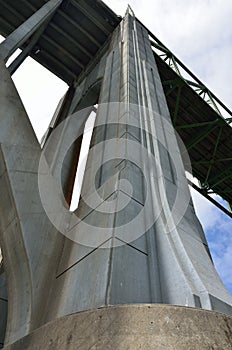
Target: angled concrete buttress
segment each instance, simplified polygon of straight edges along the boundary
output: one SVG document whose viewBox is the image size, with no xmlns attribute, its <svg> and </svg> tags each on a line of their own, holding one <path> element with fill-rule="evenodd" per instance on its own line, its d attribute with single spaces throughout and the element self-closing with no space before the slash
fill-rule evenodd
<svg viewBox="0 0 232 350">
<path fill-rule="evenodd" d="M 186 179 L 180 146 L 173 128 L 147 31 L 136 20 L 128 10 L 126 15 L 111 37 L 79 80 L 69 90 L 57 110 L 44 140 L 43 150 L 37 140 L 21 101 L 3 61 L 1 59 L 0 104 L 0 140 L 1 150 L 0 167 L 1 213 L 0 230 L 1 246 L 7 283 L 8 315 L 4 348 L 9 350 L 32 349 L 144 349 L 231 349 L 232 316 L 232 299 L 220 279 L 213 265 L 204 234 L 193 207 Z M 98 104 L 95 123 L 82 186 L 80 202 L 76 211 L 72 213 L 68 210 L 78 161 L 85 124 L 95 104 Z M 48 186 L 41 190 L 41 184 Z M 0 280 L 0 287 L 5 283 Z"/>
</svg>

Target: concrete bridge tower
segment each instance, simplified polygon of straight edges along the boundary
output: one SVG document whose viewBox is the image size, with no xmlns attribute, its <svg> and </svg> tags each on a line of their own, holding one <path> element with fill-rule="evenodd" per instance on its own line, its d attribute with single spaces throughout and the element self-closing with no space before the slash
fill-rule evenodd
<svg viewBox="0 0 232 350">
<path fill-rule="evenodd" d="M 185 146 L 175 131 L 147 29 L 139 22 L 129 7 L 124 18 L 120 19 L 100 1 L 71 1 L 51 0 L 26 2 L 24 8 L 12 1 L 5 5 L 5 25 L 0 21 L 1 30 L 10 33 L 0 47 L 0 192 L 0 241 L 3 257 L 0 273 L 0 328 L 3 348 L 7 350 L 58 349 L 228 349 L 232 349 L 232 299 L 215 270 L 204 233 L 193 208 L 185 172 L 185 165 L 190 163 Z M 11 75 L 29 54 L 69 83 L 69 89 L 59 105 L 41 145 L 38 142 L 26 112 L 12 80 Z M 83 180 L 78 208 L 73 212 L 69 210 L 77 167 L 86 123 L 92 112 L 96 115 Z M 7 69 L 6 61 L 19 46 L 24 50 Z M 14 14 L 15 28 L 9 26 L 7 10 Z M 57 51 L 51 53 L 49 44 Z"/>
</svg>

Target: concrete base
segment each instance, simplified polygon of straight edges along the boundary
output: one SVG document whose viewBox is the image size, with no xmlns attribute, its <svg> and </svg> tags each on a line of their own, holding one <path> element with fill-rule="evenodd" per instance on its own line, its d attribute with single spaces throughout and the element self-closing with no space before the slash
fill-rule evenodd
<svg viewBox="0 0 232 350">
<path fill-rule="evenodd" d="M 112 349 L 123 350 L 128 349 L 135 350 L 139 349 L 174 350 L 193 350 L 215 349 L 232 350 L 232 318 L 226 315 L 217 312 L 187 307 L 169 305 L 151 304 L 140 304 L 138 305 L 129 305 L 108 307 L 82 312 L 64 317 L 51 322 L 38 329 L 15 343 L 4 348 L 6 350 L 56 350 L 85 350 L 89 349 L 94 350 Z"/>
</svg>

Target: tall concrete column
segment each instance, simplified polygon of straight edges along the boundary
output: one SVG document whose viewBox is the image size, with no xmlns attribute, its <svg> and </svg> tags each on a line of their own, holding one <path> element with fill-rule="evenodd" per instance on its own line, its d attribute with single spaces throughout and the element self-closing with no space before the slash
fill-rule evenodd
<svg viewBox="0 0 232 350">
<path fill-rule="evenodd" d="M 173 129 L 159 75 L 146 30 L 139 24 L 129 11 L 113 34 L 107 56 L 100 96 L 95 128 L 93 135 L 85 173 L 81 199 L 76 214 L 83 220 L 76 225 L 75 242 L 68 240 L 64 246 L 50 307 L 48 320 L 76 312 L 111 305 L 137 303 L 160 303 L 190 306 L 219 311 L 231 314 L 232 299 L 222 283 L 213 265 L 202 228 L 197 218 L 191 201 L 180 150 Z"/>
</svg>

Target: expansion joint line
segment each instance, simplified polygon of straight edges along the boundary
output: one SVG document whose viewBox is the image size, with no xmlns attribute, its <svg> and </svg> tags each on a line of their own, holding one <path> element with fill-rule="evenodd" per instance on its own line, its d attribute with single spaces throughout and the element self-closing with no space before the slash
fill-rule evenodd
<svg viewBox="0 0 232 350">
<path fill-rule="evenodd" d="M 103 242 L 98 246 L 92 250 L 87 254 L 85 255 L 74 263 L 68 267 L 63 271 L 56 276 L 56 280 L 57 279 L 63 275 L 65 273 L 71 269 L 86 258 L 96 251 L 96 250 L 100 248 L 110 240 L 111 240 L 111 237 L 109 238 L 105 241 Z"/>
</svg>

